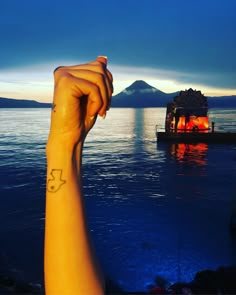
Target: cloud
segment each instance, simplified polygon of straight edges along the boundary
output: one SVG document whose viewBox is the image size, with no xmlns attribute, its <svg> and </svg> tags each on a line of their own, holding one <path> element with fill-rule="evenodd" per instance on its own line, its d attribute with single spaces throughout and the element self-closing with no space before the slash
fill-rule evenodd
<svg viewBox="0 0 236 295">
<path fill-rule="evenodd" d="M 114 86 L 115 90 L 114 95 L 122 91 L 136 80 L 144 80 L 153 87 L 165 92 L 170 93 L 185 89 L 192 88 L 202 90 L 207 95 L 231 95 L 236 94 L 236 87 L 231 89 L 226 89 L 219 87 L 210 87 L 207 83 L 201 83 L 202 81 L 206 82 L 207 76 L 198 76 L 198 74 L 192 73 L 186 73 L 162 69 L 148 68 L 149 67 L 124 66 L 113 64 L 109 59 L 109 68 L 113 74 L 114 78 Z M 30 99 L 35 99 L 39 101 L 49 102 L 52 100 L 53 90 L 53 70 L 59 65 L 71 65 L 76 64 L 75 60 L 70 60 L 63 59 L 53 62 L 36 64 L 29 66 L 19 67 L 7 69 L 0 71 L 0 96 L 7 97 Z M 127 95 L 132 94 L 132 90 L 126 91 Z M 81 60 L 77 63 L 82 63 L 85 61 Z M 153 88 L 149 91 L 155 91 Z M 148 91 L 144 89 L 143 92 Z"/>
<path fill-rule="evenodd" d="M 143 93 L 154 93 L 158 91 L 158 90 L 154 88 L 149 88 L 151 89 L 141 89 L 140 92 Z"/>
<path fill-rule="evenodd" d="M 123 92 L 128 95 L 132 95 L 135 91 L 136 90 L 130 90 L 124 89 L 124 91 Z"/>
<path fill-rule="evenodd" d="M 160 90 L 165 92 L 170 93 L 185 89 L 192 88 L 201 90 L 207 95 L 236 95 L 236 87 L 234 82 L 234 87 L 221 87 L 219 82 L 215 87 L 214 83 L 210 83 L 212 78 L 214 80 L 223 78 L 220 73 L 217 77 L 217 73 L 206 73 L 202 74 L 187 72 L 182 72 L 163 69 L 158 69 L 145 67 L 125 66 L 111 64 L 110 68 L 113 73 L 114 77 L 115 85 L 115 94 L 123 90 L 136 80 L 145 80 L 149 84 L 154 87 Z"/>
<path fill-rule="evenodd" d="M 236 0 L 219 1 L 213 1 L 200 0 L 196 1 L 176 0 L 157 1 L 157 0 L 142 1 L 137 5 L 137 0 L 129 0 L 111 1 L 105 0 L 77 1 L 73 0 L 63 1 L 40 1 L 12 0 L 1 3 L 0 18 L 1 22 L 0 33 L 1 42 L 0 51 L 0 66 L 1 70 L 43 63 L 51 63 L 65 60 L 86 61 L 94 59 L 98 55 L 107 55 L 112 63 L 118 65 L 124 65 L 131 69 L 137 67 L 153 78 L 152 69 L 162 81 L 167 79 L 184 83 L 193 83 L 215 87 L 235 89 L 236 76 L 236 60 L 235 56 L 236 40 L 235 36 L 236 20 L 235 16 Z M 214 9 L 211 7 L 214 2 Z"/>
<path fill-rule="evenodd" d="M 186 72 L 182 71 L 165 69 L 161 68 L 145 67 L 129 66 L 111 65 L 110 68 L 114 73 L 114 77 L 118 80 L 156 80 L 165 82 L 166 81 L 171 81 L 177 84 L 183 84 L 204 85 L 210 87 L 224 89 L 235 89 L 236 87 L 235 83 L 236 79 L 232 73 L 228 73 L 228 81 L 224 81 L 227 73 L 206 72 L 200 73 L 196 72 Z"/>
</svg>

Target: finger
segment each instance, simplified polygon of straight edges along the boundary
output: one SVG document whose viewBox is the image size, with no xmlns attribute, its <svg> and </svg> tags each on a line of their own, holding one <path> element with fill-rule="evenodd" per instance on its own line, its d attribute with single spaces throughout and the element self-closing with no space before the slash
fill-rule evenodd
<svg viewBox="0 0 236 295">
<path fill-rule="evenodd" d="M 109 98 L 110 96 L 109 105 L 110 105 L 112 93 L 113 93 L 113 77 L 111 73 L 107 68 L 107 56 L 98 56 L 96 60 L 96 61 L 101 62 L 104 66 L 105 64 L 105 70 L 104 74 L 107 76 L 108 80 L 108 81 L 105 82 L 108 82 L 109 81 L 109 84 L 107 84 L 107 89 L 112 91 L 109 91 Z"/>
<path fill-rule="evenodd" d="M 107 94 L 107 98 L 105 99 L 106 105 L 106 109 L 104 105 L 104 110 L 108 110 L 110 108 L 112 95 L 114 89 L 113 88 L 113 78 L 111 73 L 107 68 L 106 70 L 107 58 L 106 56 L 98 56 L 96 60 L 92 62 L 85 64 L 81 64 L 72 66 L 68 66 L 63 68 L 63 71 L 68 71 L 72 74 L 71 70 L 88 70 L 99 73 L 105 75 L 105 79 Z M 75 72 L 72 73 L 75 74 Z"/>
<path fill-rule="evenodd" d="M 111 73 L 106 69 L 102 66 L 101 62 L 97 62 L 97 60 L 95 63 L 83 64 L 81 65 L 69 66 L 61 68 L 61 70 L 65 71 L 78 70 L 87 70 L 105 75 L 107 79 L 105 80 L 107 87 L 109 96 L 113 95 L 112 94 L 113 88 L 112 84 L 113 78 Z M 59 69 L 60 71 L 60 68 Z"/>
<path fill-rule="evenodd" d="M 103 64 L 104 65 L 105 65 L 104 69 L 105 69 L 104 73 L 107 77 L 109 82 L 109 85 L 107 85 L 108 89 L 111 89 L 111 93 L 108 94 L 111 96 L 113 92 L 113 77 L 111 73 L 107 68 L 107 56 L 98 56 L 96 60 L 97 61 Z"/>
<path fill-rule="evenodd" d="M 104 73 L 108 78 L 110 83 L 110 87 L 112 90 L 112 86 L 113 78 L 111 73 L 107 68 L 106 70 L 107 61 L 107 57 L 105 56 L 98 56 L 96 60 L 85 64 L 81 64 L 77 65 L 64 67 L 65 70 L 89 70 L 101 73 Z M 105 68 L 104 66 L 105 64 Z"/>
<path fill-rule="evenodd" d="M 64 67 L 66 69 L 70 68 L 71 69 L 87 69 L 87 68 L 92 70 L 92 67 L 95 71 L 96 67 L 99 72 L 103 72 L 104 68 L 106 68 L 106 57 L 101 56 L 100 55 L 97 59 L 87 63 L 75 65 L 72 65 Z"/>
<path fill-rule="evenodd" d="M 111 82 L 112 85 L 113 82 L 113 76 L 109 70 L 107 69 L 106 68 L 106 73 L 108 77 L 110 82 Z"/>
<path fill-rule="evenodd" d="M 113 84 L 113 77 L 111 73 L 107 68 L 107 56 L 98 56 L 96 60 L 97 61 L 98 61 L 104 64 L 105 66 L 105 73 L 108 78 L 110 82 L 112 87 L 110 88 L 113 88 L 112 82 Z"/>
<path fill-rule="evenodd" d="M 102 63 L 106 66 L 107 66 L 107 57 L 105 56 L 98 56 L 96 59 L 96 61 L 98 61 Z"/>
<path fill-rule="evenodd" d="M 107 88 L 107 84 L 109 88 L 109 83 L 108 78 L 104 75 L 100 73 L 95 72 L 88 70 L 67 70 L 67 74 L 69 74 L 72 76 L 86 80 L 98 86 L 101 96 L 103 104 L 102 108 L 99 111 L 99 115 L 101 116 L 105 116 L 107 108 L 110 103 L 110 100 L 109 93 L 111 90 L 112 89 L 108 90 Z"/>
<path fill-rule="evenodd" d="M 73 87 L 72 95 L 76 98 L 78 99 L 85 95 L 86 96 L 88 97 L 88 108 L 87 106 L 88 114 L 89 116 L 93 117 L 98 114 L 103 106 L 103 102 L 99 87 L 95 84 L 85 79 L 75 77 L 71 77 L 71 80 L 73 83 L 72 89 Z"/>
<path fill-rule="evenodd" d="M 58 67 L 54 73 L 56 80 L 59 81 L 61 76 L 64 76 L 69 74 L 70 77 L 75 76 L 73 77 L 81 78 L 87 80 L 89 80 L 96 84 L 101 88 L 100 90 L 102 95 L 104 107 L 99 113 L 102 117 L 106 115 L 106 111 L 110 108 L 113 88 L 112 81 L 112 75 L 107 69 L 105 73 L 100 67 L 89 66 L 85 67 L 75 66 L 63 67 Z"/>
<path fill-rule="evenodd" d="M 114 91 L 113 82 L 113 77 L 110 71 L 107 68 L 106 73 L 108 78 L 109 84 L 108 86 L 107 84 L 108 89 L 110 90 L 109 93 L 109 100 L 107 108 L 107 110 L 109 110 L 111 105 L 112 95 Z"/>
<path fill-rule="evenodd" d="M 112 96 L 113 90 L 113 77 L 111 73 L 108 69 L 106 69 L 104 74 L 105 74 L 107 78 L 107 84 L 108 82 L 107 87 L 109 90 L 109 96 Z"/>
<path fill-rule="evenodd" d="M 107 68 L 107 56 L 98 56 L 96 60 L 96 61 L 101 62 L 104 66 L 105 64 L 105 69 L 104 73 L 107 77 L 109 82 L 109 85 L 107 85 L 107 88 L 112 90 L 111 91 L 109 94 L 109 96 L 112 96 L 113 90 L 113 77 L 111 73 Z"/>
</svg>

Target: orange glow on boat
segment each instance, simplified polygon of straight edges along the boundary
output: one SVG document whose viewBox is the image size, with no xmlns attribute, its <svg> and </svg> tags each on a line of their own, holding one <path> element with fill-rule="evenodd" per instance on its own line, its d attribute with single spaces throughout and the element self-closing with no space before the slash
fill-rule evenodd
<svg viewBox="0 0 236 295">
<path fill-rule="evenodd" d="M 209 128 L 209 121 L 208 117 L 202 117 L 190 116 L 188 122 L 186 122 L 186 117 L 184 116 L 180 116 L 177 128 L 177 132 L 190 132 L 194 131 L 199 132 L 208 132 Z M 173 126 L 175 126 L 175 118 L 173 118 L 172 125 Z"/>
</svg>

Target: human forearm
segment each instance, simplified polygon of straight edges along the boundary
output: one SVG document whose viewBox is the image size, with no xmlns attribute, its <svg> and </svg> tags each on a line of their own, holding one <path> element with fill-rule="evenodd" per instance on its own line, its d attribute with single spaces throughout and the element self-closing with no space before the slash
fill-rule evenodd
<svg viewBox="0 0 236 295">
<path fill-rule="evenodd" d="M 47 182 L 46 207 L 45 252 L 45 286 L 47 295 L 86 295 L 98 295 L 103 294 L 103 285 L 94 256 L 89 236 L 83 204 L 81 173 L 82 144 L 86 136 L 95 123 L 97 116 L 104 117 L 111 101 L 112 91 L 112 75 L 106 68 L 107 61 L 106 57 L 99 57 L 94 61 L 80 65 L 60 67 L 54 71 L 54 95 L 49 138 L 47 146 Z"/>
<path fill-rule="evenodd" d="M 66 294 L 103 294 L 103 288 L 93 256 L 85 215 L 83 204 L 81 179 L 77 177 L 77 170 L 80 175 L 80 168 L 76 167 L 75 154 L 75 149 L 77 153 L 77 158 L 81 159 L 82 147 L 68 147 L 58 144 L 53 147 L 47 148 L 47 182 L 46 205 L 45 253 L 45 282 L 47 294 L 64 294 L 66 289 Z"/>
</svg>

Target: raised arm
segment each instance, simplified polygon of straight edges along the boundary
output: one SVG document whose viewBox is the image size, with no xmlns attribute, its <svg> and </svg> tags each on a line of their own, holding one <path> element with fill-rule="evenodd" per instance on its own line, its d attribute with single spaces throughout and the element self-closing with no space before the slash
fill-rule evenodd
<svg viewBox="0 0 236 295">
<path fill-rule="evenodd" d="M 73 295 L 97 295 L 104 294 L 104 286 L 102 276 L 97 263 L 90 239 L 83 202 L 81 175 L 81 164 L 83 143 L 89 131 L 93 126 L 98 115 L 104 118 L 109 107 L 112 93 L 112 75 L 106 68 L 106 58 L 98 57 L 95 61 L 85 64 L 74 66 L 57 68 L 54 73 L 55 85 L 54 91 L 53 106 L 51 114 L 51 126 L 46 149 L 47 161 L 46 219 L 45 228 L 45 287 L 47 295 Z"/>
</svg>

